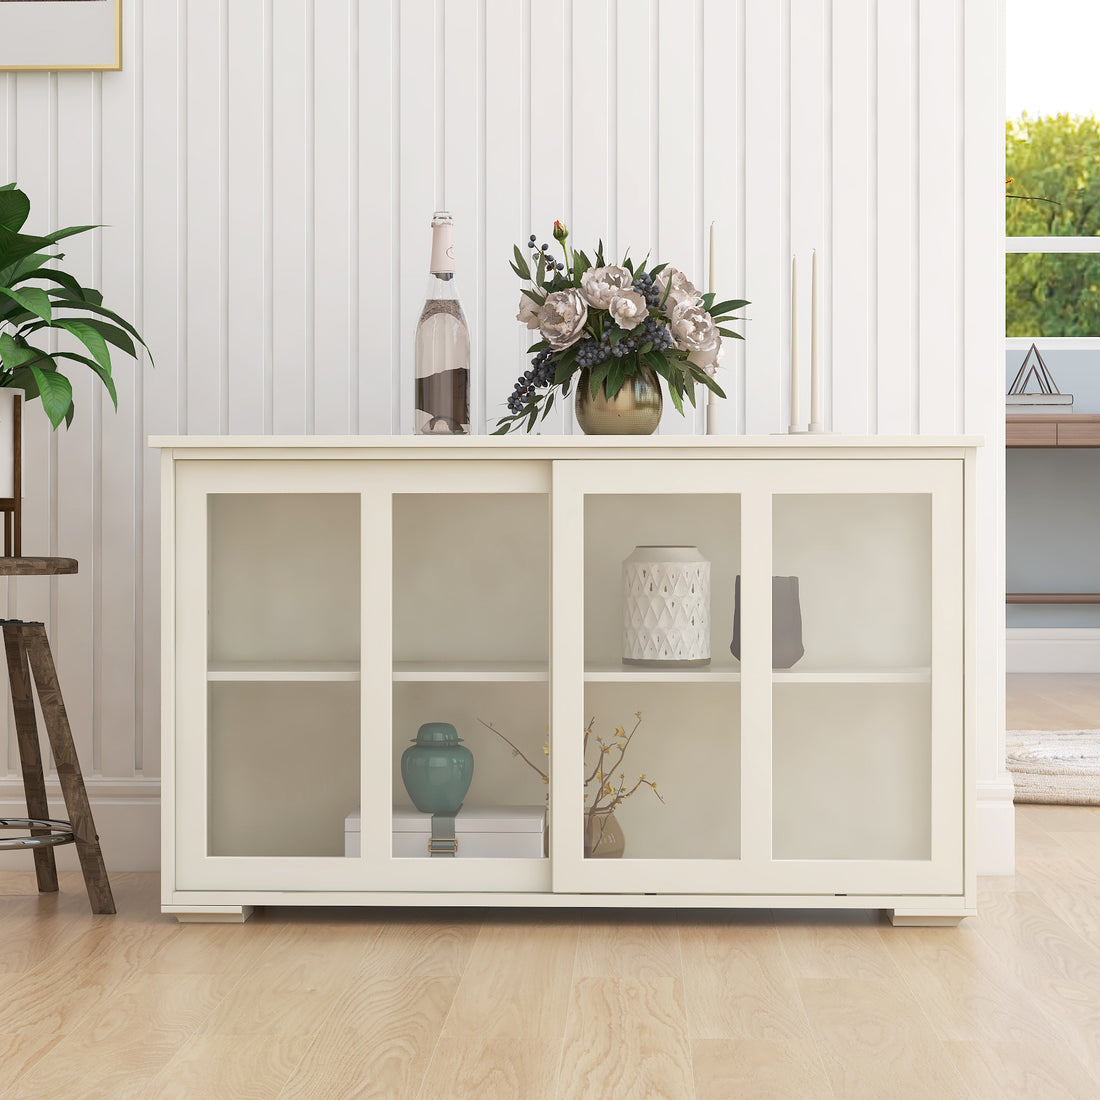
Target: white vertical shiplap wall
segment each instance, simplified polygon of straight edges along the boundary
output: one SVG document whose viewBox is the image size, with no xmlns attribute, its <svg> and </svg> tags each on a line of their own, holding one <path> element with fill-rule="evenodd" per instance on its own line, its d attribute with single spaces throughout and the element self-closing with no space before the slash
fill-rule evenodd
<svg viewBox="0 0 1100 1100">
<path fill-rule="evenodd" d="M 106 74 L 0 74 L 0 173 L 32 193 L 36 229 L 93 220 L 111 228 L 65 250 L 80 274 L 103 283 L 109 303 L 136 320 L 156 355 L 156 369 L 119 364 L 119 413 L 83 378 L 77 379 L 78 417 L 71 431 L 52 437 L 34 413 L 26 426 L 26 548 L 81 557 L 81 575 L 50 582 L 9 582 L 0 599 L 11 613 L 48 620 L 83 756 L 100 776 L 118 780 L 158 774 L 158 461 L 142 445 L 149 433 L 384 433 L 410 430 L 414 327 L 425 287 L 431 211 L 445 205 L 455 213 L 460 282 L 478 370 L 472 408 L 479 431 L 493 426 L 521 366 L 525 335 L 513 319 L 519 290 L 506 265 L 512 244 L 565 220 L 577 245 L 659 255 L 706 285 L 708 224 L 717 222 L 720 294 L 751 299 L 746 341 L 726 353 L 727 430 L 771 433 L 787 423 L 790 253 L 800 254 L 805 355 L 808 362 L 810 250 L 818 249 L 825 294 L 826 425 L 848 433 L 996 431 L 996 327 L 996 232 L 982 207 L 996 207 L 1000 0 L 562 0 L 181 0 L 124 4 L 124 71 Z M 701 409 L 682 421 L 670 410 L 661 431 L 701 432 Z M 551 433 L 575 430 L 567 407 L 546 421 Z M 998 783 L 996 745 L 982 759 L 987 782 Z M 0 762 L 11 774 L 15 755 L 9 730 Z M 991 675 L 985 703 L 997 710 Z"/>
</svg>

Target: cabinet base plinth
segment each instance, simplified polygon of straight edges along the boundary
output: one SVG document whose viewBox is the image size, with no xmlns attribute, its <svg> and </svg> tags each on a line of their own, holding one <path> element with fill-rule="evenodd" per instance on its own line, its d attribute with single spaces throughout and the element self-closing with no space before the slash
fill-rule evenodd
<svg viewBox="0 0 1100 1100">
<path fill-rule="evenodd" d="M 896 927 L 957 927 L 964 917 L 960 915 L 939 914 L 917 910 L 890 909 L 886 911 L 892 925 Z"/>
<path fill-rule="evenodd" d="M 192 910 L 182 910 L 168 906 L 162 907 L 162 913 L 175 916 L 179 923 L 244 923 L 249 919 L 254 910 L 253 906 L 243 905 L 241 906 L 210 906 L 205 908 Z"/>
</svg>

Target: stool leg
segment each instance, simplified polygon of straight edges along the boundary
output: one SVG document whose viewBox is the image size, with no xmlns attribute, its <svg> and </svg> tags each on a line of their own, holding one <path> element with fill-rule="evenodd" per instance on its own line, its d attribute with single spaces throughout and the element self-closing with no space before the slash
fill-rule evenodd
<svg viewBox="0 0 1100 1100">
<path fill-rule="evenodd" d="M 5 621 L 3 625 L 4 641 L 28 814 L 31 819 L 44 819 L 50 817 L 45 788 L 43 766 L 31 690 L 30 672 L 20 623 Z M 33 849 L 38 887 L 40 892 L 54 892 L 59 889 L 53 847 Z M 32 835 L 41 835 L 49 830 L 32 830 Z"/>
<path fill-rule="evenodd" d="M 93 912 L 99 914 L 112 914 L 116 911 L 72 735 L 44 625 L 40 623 L 24 623 L 23 630 L 26 648 L 70 821 L 72 825 L 79 858 Z"/>
</svg>

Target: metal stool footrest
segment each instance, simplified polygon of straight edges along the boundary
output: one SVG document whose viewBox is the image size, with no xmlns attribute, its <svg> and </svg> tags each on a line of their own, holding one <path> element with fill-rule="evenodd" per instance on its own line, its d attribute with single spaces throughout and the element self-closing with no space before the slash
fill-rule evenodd
<svg viewBox="0 0 1100 1100">
<path fill-rule="evenodd" d="M 54 847 L 76 842 L 72 824 L 67 821 L 44 819 L 20 818 L 0 818 L 0 830 L 21 829 L 50 829 L 50 832 L 35 836 L 0 838 L 0 851 L 10 850 Z"/>
</svg>

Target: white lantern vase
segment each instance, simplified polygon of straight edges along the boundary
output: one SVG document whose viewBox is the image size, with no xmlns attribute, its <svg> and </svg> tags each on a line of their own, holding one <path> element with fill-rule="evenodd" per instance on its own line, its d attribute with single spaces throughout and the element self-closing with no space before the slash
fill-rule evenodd
<svg viewBox="0 0 1100 1100">
<path fill-rule="evenodd" d="M 638 546 L 623 564 L 623 661 L 627 664 L 655 667 L 698 667 L 710 664 L 710 564 L 694 546 Z"/>
</svg>

